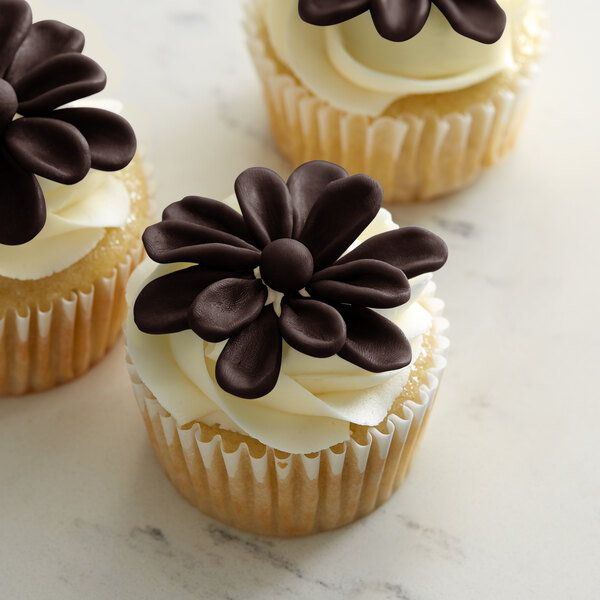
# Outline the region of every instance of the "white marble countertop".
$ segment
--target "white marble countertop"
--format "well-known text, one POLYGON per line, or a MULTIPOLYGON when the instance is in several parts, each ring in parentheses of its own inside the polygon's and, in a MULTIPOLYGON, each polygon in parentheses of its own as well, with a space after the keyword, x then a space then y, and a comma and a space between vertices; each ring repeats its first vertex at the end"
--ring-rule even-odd
MULTIPOLYGON (((12 600, 246 598, 457 600, 586 600, 598 597, 600 586, 600 398, 592 379, 599 360, 600 144, 597 35, 600 7, 591 0, 572 2, 551 2, 554 34, 520 145, 510 158, 467 191, 428 206, 394 210, 399 222, 421 224, 440 232, 450 244, 451 260, 437 278, 452 326, 450 362, 434 414, 411 476, 392 500, 368 518, 335 532, 297 540, 264 539, 231 530, 201 515, 178 496, 161 471, 151 449, 128 382, 122 344, 81 380, 42 395, 0 401, 0 598, 12 600)), ((220 198, 230 193, 234 177, 246 167, 262 164, 287 175, 290 169, 271 142, 256 80, 244 47, 239 0, 46 0, 46 12, 60 17, 76 12, 95 25, 89 48, 104 39, 114 94, 122 98, 155 167, 160 206, 192 193, 220 198)))

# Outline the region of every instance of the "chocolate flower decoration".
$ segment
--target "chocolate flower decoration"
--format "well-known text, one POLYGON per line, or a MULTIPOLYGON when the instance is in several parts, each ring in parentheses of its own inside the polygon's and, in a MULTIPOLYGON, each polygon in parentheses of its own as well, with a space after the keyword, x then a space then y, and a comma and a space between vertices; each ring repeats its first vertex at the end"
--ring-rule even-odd
POLYGON ((313 25, 324 26, 334 25, 353 18, 369 10, 376 28, 380 35, 389 40, 397 42, 406 41, 419 33, 426 23, 433 3, 441 11, 455 31, 464 36, 483 43, 490 44, 499 40, 506 26, 506 15, 495 0, 299 0, 299 14, 303 20, 313 25))
POLYGON ((378 182, 365 175, 349 176, 343 168, 330 163, 315 160, 296 169, 286 183, 275 173, 265 168, 249 168, 236 179, 235 190, 242 215, 217 200, 190 196, 167 207, 163 214, 163 221, 148 228, 143 237, 148 256, 160 263, 196 263, 152 281, 138 295, 134 308, 134 320, 141 331, 151 334, 168 334, 190 329, 209 343, 228 340, 216 364, 216 379, 221 388, 239 397, 256 398, 269 393, 277 383, 282 357, 282 338, 294 349, 310 356, 323 358, 337 355, 369 371, 380 372, 402 368, 411 362, 411 346, 401 330, 391 321, 371 309, 396 307, 410 300, 409 278, 439 269, 447 259, 447 247, 441 239, 423 228, 409 227, 376 235, 342 256, 380 210, 383 192, 378 182), (274 295, 280 299, 280 312, 277 303, 267 303, 274 295))
POLYGON ((58 108, 68 103, 100 91, 106 86, 106 75, 98 64, 82 54, 85 38, 80 31, 56 21, 42 21, 32 24, 31 9, 25 0, 0 0, 0 244, 16 245, 28 242, 40 232, 46 221, 45 199, 35 174, 63 184, 73 184, 84 178, 91 168, 107 171, 121 170, 130 162, 136 151, 136 140, 131 126, 121 117, 111 112, 93 108, 58 108))

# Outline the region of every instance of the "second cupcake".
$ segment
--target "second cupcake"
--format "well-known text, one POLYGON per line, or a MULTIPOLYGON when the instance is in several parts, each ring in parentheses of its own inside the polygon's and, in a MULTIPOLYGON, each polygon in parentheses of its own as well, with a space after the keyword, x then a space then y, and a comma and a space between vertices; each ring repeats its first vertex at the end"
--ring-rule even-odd
POLYGON ((32 22, 31 7, 23 0, 0 0, 0 250, 0 395, 14 395, 43 390, 77 377, 103 356, 120 333, 125 308, 124 293, 128 277, 144 253, 139 239, 146 223, 149 204, 146 180, 140 159, 136 157, 136 138, 130 124, 118 114, 119 104, 108 100, 81 100, 104 89, 107 76, 98 64, 82 54, 84 39, 82 32, 57 21, 32 22))

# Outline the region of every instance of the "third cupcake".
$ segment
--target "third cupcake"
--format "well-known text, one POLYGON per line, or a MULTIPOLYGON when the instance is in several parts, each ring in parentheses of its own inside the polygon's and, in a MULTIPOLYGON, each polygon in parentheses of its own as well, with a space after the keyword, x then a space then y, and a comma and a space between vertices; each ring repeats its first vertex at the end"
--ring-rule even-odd
POLYGON ((251 53, 262 82, 272 128, 278 145, 295 165, 314 158, 338 162, 351 173, 364 172, 378 179, 384 187, 386 201, 395 203, 425 201, 460 188, 472 181, 485 167, 495 164, 513 145, 524 116, 532 76, 536 70, 544 36, 540 9, 536 0, 483 0, 476 2, 461 0, 398 0, 392 3, 375 0, 250 0, 246 23, 251 53))

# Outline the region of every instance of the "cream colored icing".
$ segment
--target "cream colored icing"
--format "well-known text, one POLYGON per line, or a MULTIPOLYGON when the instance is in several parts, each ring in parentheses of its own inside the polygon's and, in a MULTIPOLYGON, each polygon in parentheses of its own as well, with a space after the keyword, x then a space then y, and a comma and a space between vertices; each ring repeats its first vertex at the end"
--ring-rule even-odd
MULTIPOLYGON (((41 232, 28 243, 16 246, 0 245, 0 276, 22 280, 33 280, 40 279, 61 271, 78 261, 91 251, 105 235, 107 227, 123 227, 127 222, 130 210, 130 197, 124 182, 113 173, 91 170, 83 180, 73 185, 64 185, 37 177, 44 193, 47 210, 47 220, 41 232)), ((70 103, 68 106, 83 106, 99 108, 120 113, 122 108, 119 102, 111 100, 87 100, 70 103)))
MULTIPOLYGON (((321 450, 350 438, 350 423, 371 426, 379 424, 385 417, 407 380, 410 368, 377 374, 368 372, 336 356, 324 359, 309 357, 284 344, 281 372, 276 387, 266 396, 253 400, 237 398, 225 392, 217 385, 214 375, 214 365, 226 342, 215 344, 205 342, 190 330, 168 335, 149 335, 141 332, 135 324, 131 307, 140 289, 153 279, 188 266, 187 264, 158 265, 148 259, 134 272, 128 288, 129 312, 125 328, 129 354, 142 381, 180 426, 195 421, 199 421, 249 435, 269 446, 292 453, 305 453, 321 450)), ((401 328, 411 342, 414 362, 422 351, 422 336, 432 328, 432 315, 416 300, 432 293, 431 275, 427 274, 411 279, 411 301, 401 307, 379 311, 401 328)), ((396 228, 388 211, 382 209, 376 219, 363 234, 358 243, 378 233, 396 228)), ((235 197, 226 202, 238 209, 235 197)))
POLYGON ((270 41, 277 55, 314 94, 327 100, 332 106, 345 111, 377 116, 396 100, 409 95, 442 93, 466 88, 485 80, 504 70, 515 68, 512 52, 514 23, 521 18, 530 0, 498 0, 509 18, 506 29, 499 42, 490 45, 482 44, 456 33, 439 10, 433 6, 426 24, 419 34, 405 42, 392 42, 381 37, 375 28, 369 12, 332 27, 317 27, 304 22, 298 15, 297 0, 265 0, 265 18, 270 41))

